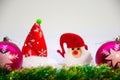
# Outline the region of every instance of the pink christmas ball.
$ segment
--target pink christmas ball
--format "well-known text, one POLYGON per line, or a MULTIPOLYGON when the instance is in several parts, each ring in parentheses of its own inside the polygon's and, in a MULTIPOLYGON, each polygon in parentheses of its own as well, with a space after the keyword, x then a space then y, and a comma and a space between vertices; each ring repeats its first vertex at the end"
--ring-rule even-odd
POLYGON ((0 41, 0 66, 5 68, 13 70, 17 70, 21 68, 23 59, 22 54, 20 50, 17 46, 17 45, 14 44, 14 43, 6 41, 2 41, 1 43, 0 41))
POLYGON ((107 42, 100 46, 98 50, 97 51, 95 59, 96 59, 96 63, 97 65, 106 64, 114 68, 119 68, 120 66, 120 42, 118 41, 110 41, 108 42, 107 42))

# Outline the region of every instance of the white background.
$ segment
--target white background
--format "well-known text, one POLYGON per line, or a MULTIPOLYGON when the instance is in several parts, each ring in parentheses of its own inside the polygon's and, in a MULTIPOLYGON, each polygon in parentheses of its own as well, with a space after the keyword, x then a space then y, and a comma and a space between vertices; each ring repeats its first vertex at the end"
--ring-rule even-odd
MULTIPOLYGON (((21 50, 23 45, 23 44, 32 26, 37 18, 41 18, 42 20, 42 24, 41 24, 44 35, 48 49, 48 53, 49 57, 56 59, 57 61, 61 61, 63 58, 55 51, 60 48, 59 42, 59 38, 63 33, 67 32, 71 32, 75 33, 79 35, 83 38, 85 42, 88 46, 91 53, 94 59, 97 50, 103 43, 112 40, 114 40, 116 36, 120 35, 120 0, 0 0, 0 41, 1 39, 1 42, 3 37, 8 36, 12 41, 18 45, 21 50)), ((95 60, 92 61, 95 62, 95 60)))

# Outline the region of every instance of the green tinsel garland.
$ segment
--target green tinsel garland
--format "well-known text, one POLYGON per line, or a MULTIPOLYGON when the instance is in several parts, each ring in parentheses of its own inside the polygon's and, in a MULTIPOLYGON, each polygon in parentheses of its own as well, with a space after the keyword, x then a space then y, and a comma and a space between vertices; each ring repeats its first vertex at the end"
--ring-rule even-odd
POLYGON ((69 67, 63 66, 62 68, 58 69, 51 66, 43 67, 32 68, 26 69, 21 69, 17 71, 10 71, 6 69, 0 68, 0 80, 120 80, 120 71, 119 67, 118 69, 113 69, 105 65, 98 66, 86 65, 84 66, 72 66, 68 68, 69 67))

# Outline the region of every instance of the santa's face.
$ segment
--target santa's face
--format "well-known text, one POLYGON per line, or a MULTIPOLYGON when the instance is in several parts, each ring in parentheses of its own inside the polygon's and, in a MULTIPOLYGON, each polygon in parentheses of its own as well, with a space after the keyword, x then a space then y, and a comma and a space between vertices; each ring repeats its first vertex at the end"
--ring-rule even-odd
POLYGON ((82 65, 90 63, 91 59, 91 55, 90 54, 87 50, 86 51, 84 47, 80 48, 68 48, 68 49, 67 53, 65 53, 65 57, 64 61, 65 59, 65 63, 67 66, 76 65, 82 65))
POLYGON ((79 58, 81 56, 82 52, 80 48, 79 47, 77 48, 70 48, 70 51, 74 58, 79 58))

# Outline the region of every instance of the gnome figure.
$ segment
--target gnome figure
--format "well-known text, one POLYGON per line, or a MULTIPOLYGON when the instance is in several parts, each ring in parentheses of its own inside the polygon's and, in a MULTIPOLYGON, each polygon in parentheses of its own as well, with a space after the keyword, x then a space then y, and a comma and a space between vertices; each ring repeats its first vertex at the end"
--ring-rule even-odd
POLYGON ((73 33, 65 33, 61 35, 60 39, 60 43, 61 49, 63 51, 57 50, 57 52, 61 54, 61 55, 64 59, 65 61, 65 65, 69 66, 78 65, 82 65, 89 64, 90 63, 92 59, 91 55, 88 51, 88 47, 87 46, 84 42, 84 41, 80 36, 73 33), (64 45, 65 42, 67 46, 67 52, 65 52, 64 45))

